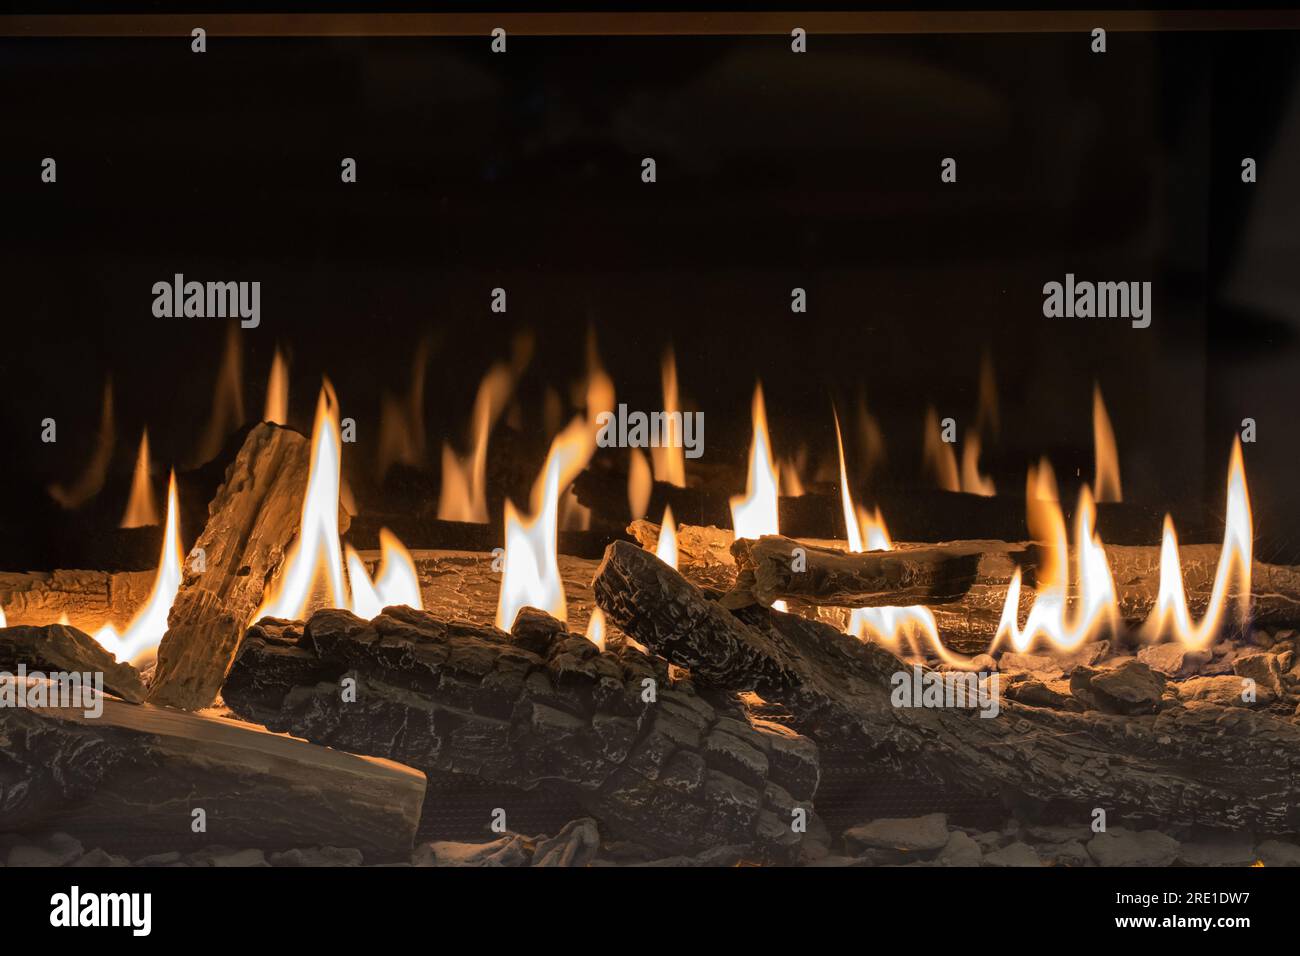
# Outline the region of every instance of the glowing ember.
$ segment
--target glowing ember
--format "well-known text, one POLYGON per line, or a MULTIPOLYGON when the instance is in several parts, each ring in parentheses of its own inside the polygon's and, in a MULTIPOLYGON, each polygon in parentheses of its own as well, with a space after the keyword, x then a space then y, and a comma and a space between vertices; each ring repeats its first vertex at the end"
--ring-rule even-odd
POLYGON ((1239 624, 1249 620, 1253 547, 1253 523, 1240 442, 1236 440, 1232 448, 1228 477, 1226 518, 1223 543, 1209 604, 1200 624, 1193 624, 1186 601, 1176 536, 1171 518, 1166 514, 1162 542, 1160 583, 1157 603, 1143 628, 1146 637, 1153 640, 1175 637, 1191 648, 1201 648, 1211 642, 1219 630, 1226 604, 1232 599, 1238 608, 1239 624))
POLYGON ((677 371, 673 349, 669 347, 665 351, 662 364, 663 409, 665 413, 666 433, 660 445, 651 449, 655 479, 679 487, 685 487, 685 468, 682 441, 680 408, 677 371))
POLYGON ((1093 400, 1093 418, 1095 461, 1095 477, 1096 497, 1099 502, 1122 502, 1122 491, 1118 455, 1115 437, 1099 386, 1095 385, 1093 400))
POLYGON ((288 372, 287 365, 279 348, 275 351, 269 376, 263 421, 283 425, 287 424, 289 395, 288 372))
MULTIPOLYGON (((110 625, 103 626, 92 636, 119 661, 144 662, 153 654, 166 632, 168 615, 180 586, 182 575, 182 553, 179 533, 178 502, 176 479, 173 471, 169 480, 168 505, 158 570, 148 600, 121 635, 110 625)), ((60 623, 67 623, 65 616, 60 619, 60 623)))
POLYGON ((585 636, 602 651, 606 649, 606 619, 603 611, 598 607, 593 609, 588 625, 585 636))
POLYGON ((121 528, 134 528, 159 524, 159 518, 149 474, 150 470, 148 437, 146 429, 142 434, 128 505, 121 523, 121 528))
POLYGON ((656 557, 675 570, 678 566, 678 551, 677 530, 670 506, 666 506, 656 547, 656 557))

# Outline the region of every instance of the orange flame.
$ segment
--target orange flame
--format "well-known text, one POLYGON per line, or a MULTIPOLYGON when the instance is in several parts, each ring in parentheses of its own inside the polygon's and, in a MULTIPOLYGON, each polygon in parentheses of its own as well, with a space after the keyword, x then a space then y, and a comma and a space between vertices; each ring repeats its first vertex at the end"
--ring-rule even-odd
POLYGON ((1095 480, 1097 500, 1101 502, 1122 502, 1122 491, 1117 447, 1114 434, 1099 385, 1095 384, 1093 398, 1093 418, 1095 461, 1095 480))
POLYGON ((967 433, 962 453, 961 472, 961 488, 963 492, 985 496, 992 496, 996 493, 993 479, 980 474, 978 466, 981 446, 979 434, 972 430, 967 433))
POLYGON ((653 489, 653 481, 650 465, 641 449, 632 448, 628 481, 628 498, 631 515, 633 520, 641 519, 646 515, 653 489))
POLYGON ((660 445, 651 449, 655 479, 679 487, 685 487, 685 462, 680 431, 680 407, 677 370, 673 348, 669 346, 665 351, 662 363, 662 383, 666 433, 660 445))
POLYGON ((382 395, 378 463, 378 474, 383 477, 394 463, 417 465, 424 461, 426 441, 424 422, 424 391, 430 346, 429 339, 419 341, 413 357, 410 389, 404 400, 386 392, 382 395))
POLYGON ((585 636, 603 652, 606 648, 606 620, 604 612, 597 606, 592 610, 585 636))
POLYGON ((662 561, 674 569, 678 569, 678 546, 676 526, 670 506, 665 506, 665 510, 656 549, 656 556, 662 561))
POLYGON ((923 454, 923 462, 926 468, 930 470, 941 490, 957 492, 962 490, 955 453, 951 445, 943 441, 937 411, 931 405, 926 412, 923 454))
POLYGON ((263 421, 283 425, 287 424, 288 418, 289 389, 287 364, 278 346, 275 351, 269 375, 263 421))
POLYGON ((157 525, 160 521, 150 478, 150 461, 147 428, 142 434, 128 505, 120 525, 123 529, 157 525))
POLYGON ((244 407, 242 389, 242 365, 238 326, 232 323, 228 328, 224 354, 217 378, 211 418, 199 446, 198 463, 205 463, 215 458, 220 451, 227 436, 244 422, 244 407))
POLYGON ((350 564, 352 591, 345 578, 338 519, 340 500, 341 446, 337 397, 327 379, 320 392, 313 431, 310 469, 298 536, 287 555, 278 579, 251 620, 268 616, 291 619, 302 619, 311 602, 318 580, 325 578, 327 607, 348 607, 360 616, 372 617, 383 607, 399 603, 421 608, 417 576, 409 554, 386 528, 381 533, 382 558, 378 581, 372 584, 358 556, 350 564))
MULTIPOLYGON (((158 569, 149 598, 121 635, 110 625, 104 625, 92 636, 119 661, 143 662, 153 654, 167 630, 167 618, 181 583, 182 567, 177 487, 174 471, 169 478, 168 505, 158 569)), ((66 624, 66 616, 60 621, 66 624)))
POLYGON ((1171 516, 1165 516, 1162 545, 1160 581, 1157 604, 1143 627, 1146 638, 1156 640, 1172 636, 1191 648, 1200 648, 1210 643, 1219 630, 1226 605, 1231 598, 1237 606, 1240 624, 1244 625, 1249 619, 1251 592, 1251 566, 1253 554, 1253 522, 1240 441, 1235 439, 1231 453, 1227 490, 1227 510, 1223 543, 1209 602, 1206 612, 1199 624, 1192 622, 1185 596, 1176 536, 1171 516))
POLYGON ((731 497, 730 504, 733 521, 734 537, 755 539, 765 535, 779 534, 779 471, 772 456, 762 389, 760 383, 755 389, 752 406, 753 437, 749 459, 746 495, 731 497))
POLYGON ((111 460, 115 441, 115 432, 113 406, 113 393, 111 380, 105 379, 101 409, 101 420, 92 457, 81 477, 68 488, 60 484, 54 484, 48 489, 51 496, 61 507, 71 510, 79 507, 94 497, 103 487, 111 460))

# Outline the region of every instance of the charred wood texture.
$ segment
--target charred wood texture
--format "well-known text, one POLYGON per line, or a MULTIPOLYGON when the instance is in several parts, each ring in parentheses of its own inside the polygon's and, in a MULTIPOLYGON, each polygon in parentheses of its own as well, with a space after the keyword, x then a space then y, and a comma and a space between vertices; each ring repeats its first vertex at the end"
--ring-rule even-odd
POLYGON ((111 851, 135 852, 151 842, 172 849, 214 844, 282 848, 321 845, 356 847, 379 859, 407 858, 418 826, 425 789, 423 774, 388 761, 359 757, 280 736, 240 722, 103 699, 103 714, 88 718, 79 707, 0 708, 0 737, 5 744, 0 764, 0 831, 59 829, 111 851), (206 833, 192 831, 195 809, 206 812, 206 833))
POLYGON ((246 627, 280 569, 286 553, 298 533, 309 468, 310 443, 302 434, 264 422, 252 429, 210 507, 210 517, 196 546, 204 551, 205 568, 199 571, 187 560, 184 577, 168 619, 168 629, 159 647, 157 668, 150 688, 149 701, 194 710, 210 705, 216 697, 246 627))
POLYGON ((0 670, 15 675, 22 664, 28 673, 38 671, 48 675, 52 672, 102 674, 105 691, 131 703, 140 703, 145 698, 145 689, 138 671, 129 664, 120 663, 90 636, 72 627, 56 624, 43 626, 18 626, 0 629, 0 670))
MULTIPOLYGON (((57 570, 52 572, 0 573, 0 603, 9 624, 42 625, 66 615, 72 625, 87 630, 96 629, 107 621, 125 626, 146 602, 156 575, 156 570, 111 573, 100 571, 74 570, 57 570)), ((156 566, 158 554, 153 559, 156 566)))
MULTIPOLYGON (((332 747, 390 758, 433 773, 451 773, 510 788, 557 787, 571 794, 609 831, 672 853, 735 843, 763 845, 776 857, 793 852, 801 837, 790 828, 795 807, 809 808, 820 775, 816 749, 808 740, 770 723, 757 726, 717 710, 687 683, 672 680, 665 664, 627 646, 618 654, 603 652, 540 612, 523 611, 510 635, 491 627, 444 621, 407 608, 390 608, 370 623, 341 610, 318 611, 305 626, 265 620, 252 628, 222 691, 224 702, 243 718, 332 747), (356 702, 345 703, 339 686, 346 677, 356 681, 356 702)), ((483 806, 485 825, 493 808, 483 806)))
POLYGON ((611 620, 642 644, 688 670, 699 686, 735 691, 750 690, 788 710, 791 728, 812 738, 827 752, 847 750, 888 762, 907 772, 968 790, 1088 808, 1097 806, 1175 825, 1205 824, 1280 832, 1300 827, 1300 806, 1294 797, 1300 778, 1300 729, 1286 719, 1197 700, 1140 716, 1056 711, 1003 699, 998 717, 983 719, 975 709, 893 707, 890 681, 905 665, 879 645, 855 640, 822 623, 753 605, 734 616, 648 552, 619 542, 609 549, 594 582, 597 600, 611 620))

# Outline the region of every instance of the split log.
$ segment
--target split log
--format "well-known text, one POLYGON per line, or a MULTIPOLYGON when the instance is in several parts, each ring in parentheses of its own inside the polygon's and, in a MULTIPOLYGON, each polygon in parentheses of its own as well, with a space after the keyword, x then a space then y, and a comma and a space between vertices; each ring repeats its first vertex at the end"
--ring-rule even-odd
POLYGON ((319 845, 355 847, 382 860, 409 857, 426 786, 423 774, 389 761, 355 756, 268 732, 248 724, 104 698, 102 715, 90 718, 76 707, 0 708, 0 737, 6 742, 0 766, 0 831, 62 830, 105 850, 134 854, 161 849, 196 849, 213 843, 271 849, 319 845), (193 833, 193 810, 205 811, 206 832, 193 833))
MULTIPOLYGON (((86 631, 96 630, 107 622, 124 628, 146 602, 156 576, 156 568, 150 570, 112 573, 94 570, 57 570, 50 572, 0 573, 0 605, 9 624, 44 625, 66 615, 70 624, 86 631)), ((152 562, 156 566, 158 554, 156 549, 152 562)))
MULTIPOLYGON (((726 591, 734 585, 737 569, 731 549, 735 533, 730 529, 711 526, 684 525, 677 526, 678 567, 693 581, 726 591)), ((655 552, 658 546, 662 526, 641 518, 628 526, 627 531, 644 549, 655 552)))
POLYGON ((651 650, 688 669, 698 685, 734 691, 750 690, 788 710, 791 728, 812 738, 828 753, 847 750, 897 765, 907 773, 979 793, 996 792, 1042 804, 1068 804, 1081 814, 1098 805, 1129 820, 1158 818, 1165 825, 1206 825, 1285 833, 1300 828, 1300 726, 1267 714, 1200 701, 1174 704, 1154 714, 1135 716, 1061 712, 1003 699, 998 717, 988 719, 971 709, 892 706, 891 683, 905 665, 885 648, 848 637, 823 624, 754 605, 735 616, 646 551, 622 542, 610 546, 594 581, 597 600, 609 618, 651 650))
POLYGON ((52 672, 103 674, 104 690, 131 703, 141 703, 145 697, 145 689, 138 671, 128 663, 120 663, 90 636, 72 627, 54 624, 39 627, 23 626, 0 628, 0 671, 16 675, 20 664, 29 672, 38 671, 48 675, 52 672))
POLYGON ((168 618, 168 629, 159 647, 157 668, 150 688, 149 701, 193 710, 209 706, 216 697, 246 627, 263 600, 265 590, 273 582, 298 531, 309 472, 310 442, 297 432, 264 422, 251 430, 209 509, 210 517, 196 545, 205 553, 205 570, 195 571, 189 561, 178 593, 168 618))
POLYGON ((435 774, 448 773, 498 788, 483 799, 482 816, 485 826, 496 806, 509 810, 508 789, 553 788, 572 796, 609 831, 671 853, 736 843, 764 846, 775 856, 794 852, 802 837, 789 826, 796 805, 808 809, 820 775, 816 751, 809 741, 773 724, 751 725, 740 711, 723 712, 670 675, 666 664, 627 646, 619 654, 604 652, 539 611, 524 610, 511 633, 391 607, 370 623, 341 610, 318 611, 305 626, 267 620, 253 626, 223 688, 223 700, 241 717, 330 746, 388 757, 435 774), (346 677, 355 680, 355 702, 345 702, 339 685, 346 677))

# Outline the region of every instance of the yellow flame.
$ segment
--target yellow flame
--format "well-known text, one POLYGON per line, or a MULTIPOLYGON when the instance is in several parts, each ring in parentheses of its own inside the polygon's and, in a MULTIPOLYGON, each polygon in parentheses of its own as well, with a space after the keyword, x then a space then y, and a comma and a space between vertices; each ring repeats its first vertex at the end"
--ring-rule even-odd
POLYGON ((597 606, 591 614, 585 636, 603 652, 606 648, 606 620, 604 612, 597 606))
POLYGON ((939 487, 946 491, 962 491, 955 453, 951 445, 943 441, 937 412, 933 407, 929 407, 926 414, 923 455, 923 463, 932 474, 939 487))
POLYGON ((506 404, 515 386, 516 368, 506 363, 497 363, 490 368, 479 387, 471 417, 472 449, 469 455, 463 458, 457 455, 449 444, 444 443, 442 454, 442 481, 438 509, 438 519, 483 523, 489 521, 486 486, 487 453, 490 433, 506 404))
POLYGON ((656 556, 662 561, 674 569, 678 569, 678 545, 676 524, 670 506, 665 506, 665 510, 656 549, 656 556))
POLYGON ((653 481, 650 464, 641 449, 632 448, 628 482, 628 498, 631 515, 633 520, 644 518, 647 512, 653 488, 653 481))
POLYGON ((381 559, 373 584, 358 553, 349 545, 345 550, 348 578, 351 589, 351 609, 354 614, 368 620, 378 616, 385 607, 403 605, 419 610, 423 608, 417 573, 411 556, 396 536, 386 528, 381 528, 379 535, 381 550, 381 559))
POLYGON ((734 537, 755 539, 765 535, 779 534, 779 472, 772 456, 762 389, 760 383, 755 389, 752 405, 753 436, 748 466, 746 495, 731 497, 730 504, 733 521, 734 537))
POLYGON ((225 349, 216 384, 211 418, 199 446, 198 461, 203 464, 216 457, 228 435, 244 422, 244 409, 242 389, 242 365, 238 326, 232 323, 228 328, 225 349))
POLYGON ((113 405, 113 391, 110 378, 105 380, 101 408, 101 420, 96 439, 95 448, 84 472, 69 488, 59 484, 51 485, 48 490, 51 496, 61 507, 71 510, 79 507, 95 496, 103 487, 111 460, 115 441, 115 431, 113 405))
POLYGON ((8 626, 6 618, 4 612, 3 607, 0 607, 0 628, 4 628, 8 626))
POLYGON ((802 497, 806 492, 805 487, 800 477, 800 473, 806 468, 807 460, 807 450, 805 446, 795 457, 787 456, 779 460, 778 465, 780 477, 781 495, 788 497, 802 497))
POLYGON ((1095 464, 1095 483, 1097 500, 1101 502, 1122 502, 1122 489, 1116 440, 1099 385, 1095 384, 1093 396, 1093 417, 1095 464))
MULTIPOLYGON (((156 649, 166 632, 168 615, 180 586, 182 575, 182 560, 179 527, 177 486, 174 471, 169 479, 167 512, 158 569, 149 598, 121 635, 110 624, 102 627, 92 636, 119 661, 141 661, 147 659, 156 649)), ((59 620, 66 624, 66 615, 59 620)))
POLYGON ((283 425, 287 424, 288 418, 289 389, 287 364, 278 346, 275 351, 269 375, 263 421, 283 425))
POLYGON ((1227 489, 1227 509, 1223 543, 1209 602, 1202 620, 1194 624, 1186 602, 1176 535, 1171 517, 1166 514, 1162 539, 1160 581, 1157 604, 1142 628, 1147 639, 1177 638, 1190 648, 1200 648, 1210 643, 1219 631, 1226 606, 1230 599, 1236 604, 1240 624, 1244 625, 1249 619, 1253 549, 1253 522, 1240 441, 1234 440, 1230 461, 1227 489))
POLYGON ((981 474, 978 467, 981 448, 981 442, 978 432, 972 430, 967 433, 962 453, 961 472, 961 488, 963 492, 985 496, 995 496, 995 485, 991 478, 981 474))
POLYGON ((1076 511, 1074 562, 1070 560, 1065 521, 1060 509, 1056 482, 1050 465, 1043 459, 1037 469, 1030 467, 1027 479, 1028 525, 1040 553, 1035 594, 1023 628, 1019 623, 1019 608, 1022 579, 1018 568, 1012 578, 992 648, 1005 638, 1019 652, 1041 640, 1067 651, 1116 628, 1118 621, 1115 586, 1103 544, 1095 531, 1096 509, 1089 486, 1082 486, 1076 511))
MULTIPOLYGON (((959 666, 967 662, 947 650, 940 641, 936 620, 927 607, 917 606, 889 606, 852 609, 847 631, 862 640, 871 637, 884 642, 894 642, 905 636, 915 649, 921 639, 931 645, 943 661, 959 666)), ((841 500, 849 549, 853 553, 880 550, 892 550, 893 546, 879 508, 869 512, 861 506, 855 507, 849 487, 841 430, 836 412, 834 416, 838 451, 841 500)))
POLYGON ((285 559, 278 583, 252 620, 267 616, 290 619, 300 619, 306 610, 319 572, 325 572, 330 607, 344 606, 347 598, 339 540, 338 516, 341 460, 341 448, 337 400, 330 382, 325 381, 319 395, 313 432, 310 469, 298 537, 285 559))
POLYGON ((160 521, 150 478, 150 461, 147 428, 142 434, 128 505, 120 525, 123 529, 157 525, 160 521))
POLYGON ((660 445, 651 449, 655 479, 679 487, 685 487, 685 463, 682 436, 679 432, 680 420, 680 403, 678 389, 678 378, 674 352, 670 345, 665 351, 662 362, 662 380, 663 398, 666 423, 666 433, 660 445))

